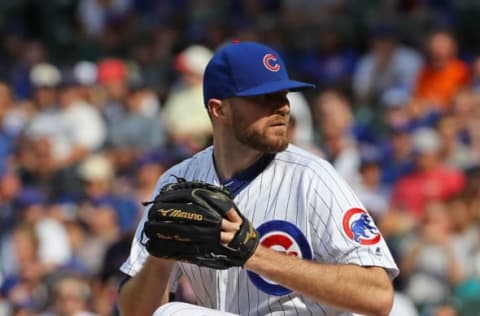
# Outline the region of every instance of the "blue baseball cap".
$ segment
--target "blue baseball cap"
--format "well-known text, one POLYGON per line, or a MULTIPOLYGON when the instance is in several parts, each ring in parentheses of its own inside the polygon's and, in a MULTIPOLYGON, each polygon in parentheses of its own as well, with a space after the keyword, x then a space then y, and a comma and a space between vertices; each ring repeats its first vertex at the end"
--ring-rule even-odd
POLYGON ((214 98, 219 99, 223 99, 235 96, 248 96, 268 94, 284 90, 296 91, 308 88, 315 88, 313 84, 292 80, 290 80, 284 63, 279 53, 269 47, 253 42, 236 42, 224 46, 218 51, 209 62, 204 73, 203 84, 204 103, 206 107, 210 99, 214 98))

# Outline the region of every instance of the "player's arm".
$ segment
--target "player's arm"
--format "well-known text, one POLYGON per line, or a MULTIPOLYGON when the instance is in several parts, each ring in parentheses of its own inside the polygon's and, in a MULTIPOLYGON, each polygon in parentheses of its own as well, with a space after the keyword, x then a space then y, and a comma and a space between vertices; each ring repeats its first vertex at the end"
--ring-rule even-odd
MULTIPOLYGON (((393 300, 393 288, 389 276, 383 268, 377 267, 364 267, 352 264, 325 264, 304 260, 269 249, 259 245, 253 254, 246 262, 244 267, 249 270, 261 275, 268 279, 309 297, 321 303, 339 308, 343 310, 348 310, 370 316, 387 316, 392 308, 393 300)), ((231 211, 227 213, 228 220, 223 220, 221 238, 223 242, 228 244, 233 237, 241 220, 236 213, 231 211)))
POLYGON ((350 264, 325 264, 304 260, 259 246, 252 257, 245 263, 245 268, 261 275, 268 279, 309 297, 321 303, 339 308, 344 310, 348 310, 366 315, 379 316, 388 316, 393 303, 393 289, 389 276, 383 268, 377 267, 366 267, 350 264))
POLYGON ((119 308, 121 316, 151 316, 158 306, 168 302, 169 288, 169 279, 175 262, 150 256, 146 261, 142 269, 125 283, 120 290, 119 299, 119 308))

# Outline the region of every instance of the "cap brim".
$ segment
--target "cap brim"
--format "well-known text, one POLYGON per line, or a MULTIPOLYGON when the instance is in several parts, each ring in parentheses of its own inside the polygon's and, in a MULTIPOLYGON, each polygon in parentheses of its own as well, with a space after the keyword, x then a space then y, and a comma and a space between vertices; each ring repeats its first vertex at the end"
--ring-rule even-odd
POLYGON ((315 85, 299 81, 291 80, 284 80, 280 81, 269 82, 252 88, 248 89, 236 93, 235 96, 248 96, 268 94, 277 92, 285 90, 292 91, 298 91, 306 89, 315 88, 315 85))

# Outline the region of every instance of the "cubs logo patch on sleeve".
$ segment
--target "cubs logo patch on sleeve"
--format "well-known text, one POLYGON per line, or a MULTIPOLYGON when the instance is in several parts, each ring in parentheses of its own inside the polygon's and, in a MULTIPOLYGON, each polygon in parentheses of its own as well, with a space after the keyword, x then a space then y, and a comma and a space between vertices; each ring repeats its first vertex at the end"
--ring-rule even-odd
POLYGON ((342 223, 343 225, 343 230, 347 237, 351 240, 362 245, 375 245, 381 240, 381 236, 379 231, 375 225, 370 215, 365 210, 358 208, 349 209, 344 215, 342 223))

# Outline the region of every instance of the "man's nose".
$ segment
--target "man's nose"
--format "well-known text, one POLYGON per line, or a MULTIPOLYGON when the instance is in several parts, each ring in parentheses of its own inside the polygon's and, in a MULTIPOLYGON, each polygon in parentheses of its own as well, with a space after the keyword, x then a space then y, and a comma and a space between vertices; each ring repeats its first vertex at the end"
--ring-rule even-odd
POLYGON ((278 104, 274 111, 277 114, 284 115, 288 115, 290 112, 290 106, 288 102, 283 102, 280 104, 278 104))

